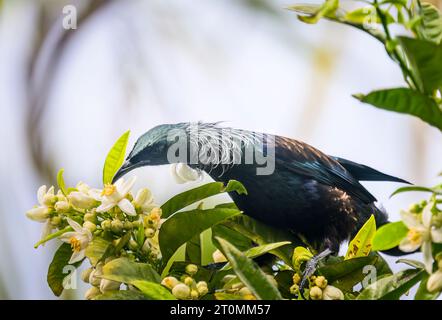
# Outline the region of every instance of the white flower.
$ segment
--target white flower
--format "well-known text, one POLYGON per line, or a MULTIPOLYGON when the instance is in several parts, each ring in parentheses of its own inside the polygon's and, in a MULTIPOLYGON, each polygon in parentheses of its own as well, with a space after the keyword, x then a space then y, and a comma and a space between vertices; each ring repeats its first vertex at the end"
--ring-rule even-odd
POLYGON ((434 292, 441 291, 442 289, 442 269, 439 269, 429 277, 427 283, 427 290, 430 292, 434 292))
POLYGON ((187 165, 182 163, 173 163, 171 167, 171 171, 172 175, 177 183, 181 184, 192 181, 195 181, 201 178, 201 174, 197 170, 193 169, 187 165))
POLYGON ((102 279, 100 283, 100 290, 103 294, 104 293, 108 291, 119 290, 121 283, 116 281, 106 279, 102 279))
POLYGON ((212 257, 215 263, 217 263, 226 262, 227 260, 223 253, 218 249, 213 252, 212 257))
POLYGON ((81 260, 85 257, 85 250, 89 243, 92 239, 92 233, 86 228, 81 227, 78 223, 67 217, 68 224, 75 230, 70 232, 67 232, 60 236, 60 240, 64 242, 68 243, 72 246, 73 253, 69 261, 69 264, 72 264, 81 260))
POLYGON ((340 289, 330 285, 327 285, 323 290, 323 300, 344 300, 344 295, 343 293, 340 289))
POLYGON ((26 212, 26 216, 30 219, 44 224, 41 236, 41 240, 45 238, 51 233, 54 228, 50 220, 50 214, 53 210, 52 206, 56 200, 54 193, 54 186, 50 187, 48 191, 46 185, 42 185, 37 192, 37 198, 39 205, 26 212))
POLYGON ((102 198, 101 197, 102 204, 95 210, 98 212, 105 212, 117 206, 124 212, 129 215, 134 216, 137 214, 133 205, 126 197, 135 182, 136 178, 137 177, 133 177, 126 182, 122 178, 118 180, 115 184, 109 184, 105 186, 101 194, 102 198))
POLYGON ((82 209, 90 209, 97 205, 97 200, 101 200, 99 196, 100 191, 96 189, 92 189, 87 185, 81 182, 77 184, 76 189, 79 191, 74 191, 69 194, 68 197, 70 201, 73 206, 82 209))
POLYGON ((432 272, 433 259, 432 254, 432 242, 438 243, 442 243, 442 228, 434 228, 432 225, 432 213, 431 209, 435 203, 431 202, 426 205, 422 212, 422 216, 405 211, 401 211, 401 217, 404 223, 409 229, 407 236, 402 240, 399 246, 400 250, 407 252, 412 252, 420 248, 422 250, 424 262, 427 272, 431 274, 432 272))
POLYGON ((147 188, 143 188, 138 191, 136 196, 133 202, 135 208, 139 208, 144 212, 148 212, 154 208, 155 204, 154 205, 153 200, 152 193, 147 188))
POLYGON ((34 221, 41 222, 46 222, 50 215, 52 207, 52 199, 55 199, 54 191, 54 187, 51 187, 48 191, 46 186, 42 185, 37 192, 37 198, 39 205, 27 211, 26 216, 30 219, 34 221))

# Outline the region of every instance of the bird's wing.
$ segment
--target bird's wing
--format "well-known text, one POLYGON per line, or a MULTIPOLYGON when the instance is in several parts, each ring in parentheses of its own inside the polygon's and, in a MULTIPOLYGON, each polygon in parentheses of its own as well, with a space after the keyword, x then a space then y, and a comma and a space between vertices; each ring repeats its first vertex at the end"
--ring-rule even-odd
POLYGON ((365 203, 370 203, 376 201, 375 197, 367 191, 351 173, 344 168, 339 162, 316 149, 304 143, 292 139, 281 137, 276 137, 275 142, 276 149, 275 152, 277 165, 282 166, 291 171, 304 176, 315 180, 323 184, 339 188, 350 195, 359 199, 365 203))
POLYGON ((362 181, 386 181, 399 182, 403 183, 412 184, 405 180, 389 175, 383 173, 368 166, 364 165, 345 159, 337 157, 331 157, 337 161, 354 176, 357 180, 362 181))

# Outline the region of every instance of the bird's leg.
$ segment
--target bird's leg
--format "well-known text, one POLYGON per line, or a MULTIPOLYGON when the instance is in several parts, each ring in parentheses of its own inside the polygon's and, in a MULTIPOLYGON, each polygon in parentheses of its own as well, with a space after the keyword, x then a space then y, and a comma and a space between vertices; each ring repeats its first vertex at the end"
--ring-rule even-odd
POLYGON ((308 261, 307 262, 305 269, 303 273, 301 281, 299 287, 299 292, 304 299, 303 293, 303 290, 309 278, 313 275, 316 270, 318 263, 329 255, 334 251, 328 248, 326 249, 315 256, 308 261))

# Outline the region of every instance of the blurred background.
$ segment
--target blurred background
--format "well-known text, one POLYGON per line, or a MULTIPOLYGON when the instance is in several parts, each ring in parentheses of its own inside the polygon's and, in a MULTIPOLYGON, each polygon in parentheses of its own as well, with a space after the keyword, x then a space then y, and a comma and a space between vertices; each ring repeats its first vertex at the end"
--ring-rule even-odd
MULTIPOLYGON (((363 33, 325 21, 313 26, 299 22, 294 14, 284 8, 293 3, 288 0, 88 0, 71 1, 53 0, 0 0, 0 89, 1 131, 0 148, 0 299, 54 299, 46 283, 47 268, 57 244, 53 243, 35 250, 33 246, 40 236, 42 225, 26 219, 25 212, 36 203, 36 190, 41 184, 52 185, 59 168, 65 168, 65 179, 70 186, 80 181, 100 187, 103 160, 114 141, 126 130, 131 129, 130 148, 139 135, 157 124, 185 121, 227 121, 226 125, 278 134, 302 140, 328 153, 366 164, 421 185, 436 185, 442 157, 442 136, 439 131, 409 116, 386 112, 358 102, 350 94, 404 85, 399 68, 389 59, 381 45, 363 33), (69 4, 77 8, 77 30, 64 30, 62 23, 64 6, 69 4)), ((196 186, 194 184, 176 185, 167 167, 139 168, 134 173, 139 177, 137 187, 148 186, 159 204, 177 192, 196 186)), ((400 185, 392 183, 366 183, 369 189, 389 212, 392 220, 397 220, 399 211, 424 195, 408 193, 389 199, 389 195, 400 185)), ((83 297, 80 290, 64 298, 83 297)))

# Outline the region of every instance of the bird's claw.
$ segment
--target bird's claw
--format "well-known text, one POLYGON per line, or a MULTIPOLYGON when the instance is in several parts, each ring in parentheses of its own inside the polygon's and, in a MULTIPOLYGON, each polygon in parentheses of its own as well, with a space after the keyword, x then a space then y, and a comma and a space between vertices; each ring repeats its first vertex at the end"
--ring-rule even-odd
POLYGON ((307 263, 303 273, 301 281, 299 287, 299 293, 304 300, 305 298, 303 294, 304 288, 309 278, 313 275, 317 268, 318 263, 332 253, 331 249, 327 249, 310 259, 307 263))

